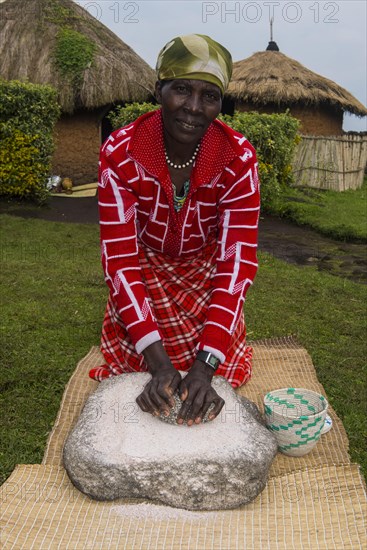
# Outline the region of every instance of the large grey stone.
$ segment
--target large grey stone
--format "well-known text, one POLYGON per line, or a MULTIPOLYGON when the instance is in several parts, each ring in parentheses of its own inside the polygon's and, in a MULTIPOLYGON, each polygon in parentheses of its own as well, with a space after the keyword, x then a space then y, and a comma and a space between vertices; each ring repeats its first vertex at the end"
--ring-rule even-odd
POLYGON ((167 424, 139 409, 135 400, 151 376, 146 373, 133 373, 118 376, 101 382, 97 390, 89 398, 76 425, 66 441, 63 455, 65 467, 72 482, 83 492, 98 500, 111 500, 123 497, 152 499, 176 507, 191 510, 209 510, 231 508, 250 502, 262 491, 266 483, 268 471, 277 450, 277 445, 273 435, 261 424, 261 416, 255 404, 236 394, 228 382, 223 377, 214 377, 212 385, 225 401, 225 405, 218 417, 213 421, 193 426, 167 424))

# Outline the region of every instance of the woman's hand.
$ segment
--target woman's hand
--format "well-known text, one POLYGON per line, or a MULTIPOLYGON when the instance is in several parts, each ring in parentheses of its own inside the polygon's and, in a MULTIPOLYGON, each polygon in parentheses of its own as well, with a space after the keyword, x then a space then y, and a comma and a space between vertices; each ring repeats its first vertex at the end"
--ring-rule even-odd
POLYGON ((152 373, 152 378, 146 385, 142 393, 137 397, 136 401, 141 410, 157 416, 161 413, 167 415, 168 417, 170 408, 175 404, 172 397, 181 382, 181 377, 177 370, 173 367, 162 367, 153 374, 152 373))
POLYGON ((208 419, 213 420, 220 412, 225 402, 212 387, 211 382, 214 372, 211 367, 200 361, 196 360, 187 375, 182 381, 179 387, 181 400, 184 402, 178 415, 178 424, 182 424, 186 419, 188 427, 194 423, 199 424, 208 410, 211 404, 214 404, 214 407, 210 413, 208 419))
POLYGON ((141 410, 157 416, 162 413, 168 416, 169 410, 174 404, 173 395, 177 389, 182 379, 178 371, 173 367, 165 350, 161 342, 157 342, 144 349, 143 354, 149 370, 152 375, 152 379, 146 384, 142 393, 137 397, 136 401, 141 410))

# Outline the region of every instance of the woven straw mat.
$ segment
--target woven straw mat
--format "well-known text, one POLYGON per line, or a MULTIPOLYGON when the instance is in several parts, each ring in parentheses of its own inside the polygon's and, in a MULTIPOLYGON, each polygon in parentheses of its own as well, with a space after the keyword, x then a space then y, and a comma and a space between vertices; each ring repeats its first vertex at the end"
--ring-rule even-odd
MULTIPOLYGON (((10 477, 0 489, 0 548, 30 550, 68 549, 73 550, 117 549, 134 550, 252 550, 367 549, 366 519, 367 515, 365 487, 357 465, 350 463, 347 437, 341 422, 331 408, 329 412, 333 420, 333 429, 323 436, 312 452, 304 457, 296 458, 278 454, 272 466, 268 483, 263 492, 251 503, 233 510, 210 512, 189 512, 138 500, 120 500, 112 502, 96 502, 80 493, 70 482, 61 464, 61 454, 65 438, 76 421, 87 397, 96 387, 98 383, 88 378, 88 370, 103 362, 98 348, 92 348, 85 358, 79 363, 65 390, 59 413, 49 438, 42 465, 18 465, 10 477)), ((270 390, 283 387, 304 387, 326 395, 318 380, 309 355, 292 337, 254 342, 254 372, 252 380, 238 392, 256 402, 261 409, 264 394, 270 390)))

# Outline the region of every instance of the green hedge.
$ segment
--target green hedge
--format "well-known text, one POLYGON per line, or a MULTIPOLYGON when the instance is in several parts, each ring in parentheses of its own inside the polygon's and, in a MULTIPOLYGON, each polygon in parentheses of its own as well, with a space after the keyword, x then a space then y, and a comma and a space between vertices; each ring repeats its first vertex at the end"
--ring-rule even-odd
POLYGON ((141 103, 136 102, 123 106, 115 107, 114 111, 111 111, 107 117, 110 121, 112 125, 113 129, 117 129, 121 127, 125 126, 129 124, 135 120, 140 116, 148 112, 159 109, 161 105, 156 105, 151 103, 145 102, 141 103))
MULTIPOLYGON (((235 112, 234 116, 222 115, 219 118, 235 130, 245 135, 255 148, 258 156, 261 187, 261 197, 262 209, 268 212, 279 212, 282 194, 293 181, 291 163, 295 148, 300 139, 298 133, 299 121, 288 114, 261 114, 254 112, 243 113, 235 112)), ((127 125, 143 114, 160 107, 149 103, 133 103, 123 107, 119 107, 108 116, 114 129, 127 125)))
POLYGON ((287 113, 279 114, 262 114, 255 112, 235 112, 233 116, 220 116, 222 120, 234 129, 242 134, 252 143, 256 150, 259 163, 259 170, 261 186, 261 199, 262 209, 269 212, 279 212, 282 194, 293 181, 293 176, 291 163, 296 146, 301 139, 298 133, 299 121, 287 113))
POLYGON ((28 198, 42 203, 48 196, 46 182, 51 170, 51 157, 54 149, 53 138, 53 128, 60 114, 60 109, 56 99, 56 91, 51 87, 13 81, 5 81, 0 79, 0 195, 18 198, 28 198))

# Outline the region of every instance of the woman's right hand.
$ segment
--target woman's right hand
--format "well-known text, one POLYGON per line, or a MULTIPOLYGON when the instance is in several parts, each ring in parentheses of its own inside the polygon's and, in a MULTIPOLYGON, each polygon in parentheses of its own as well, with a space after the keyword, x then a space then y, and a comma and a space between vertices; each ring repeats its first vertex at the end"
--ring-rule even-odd
POLYGON ((144 357, 152 377, 150 381, 146 384, 142 393, 137 397, 136 401, 141 410, 157 416, 162 413, 168 416, 169 410, 174 404, 173 395, 177 389, 181 382, 181 377, 178 371, 173 367, 165 350, 161 342, 156 342, 146 348, 143 352, 144 357))

